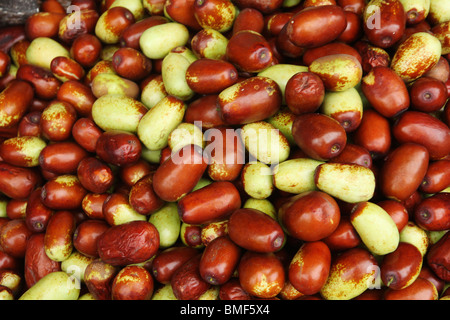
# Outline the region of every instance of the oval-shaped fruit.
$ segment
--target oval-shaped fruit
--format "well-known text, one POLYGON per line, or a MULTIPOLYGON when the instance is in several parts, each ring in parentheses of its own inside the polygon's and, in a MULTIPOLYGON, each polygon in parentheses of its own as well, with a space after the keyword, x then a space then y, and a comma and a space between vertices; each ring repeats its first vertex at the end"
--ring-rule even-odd
POLYGON ((191 247, 181 246, 173 246, 162 251, 156 255, 152 262, 152 275, 154 276, 155 280, 163 284, 169 284, 172 276, 174 272, 186 262, 199 253, 197 249, 191 247))
POLYGON ((150 150, 161 150, 167 146, 170 133, 181 123, 185 114, 187 106, 185 102, 173 96, 168 95, 161 99, 158 103, 145 113, 145 114, 139 122, 137 128, 137 134, 144 146, 150 150))
POLYGON ((380 278, 387 287, 397 290, 403 289, 413 283, 417 278, 419 276, 423 260, 420 251, 412 244, 404 242, 400 242, 396 250, 384 256, 380 266, 380 278))
POLYGON ((262 253, 247 251, 242 257, 238 266, 238 272, 240 284, 245 291, 254 297, 266 299, 267 298, 272 298, 279 294, 284 286, 286 277, 283 265, 279 258, 274 253, 262 253))
POLYGON ((38 187, 31 193, 28 199, 25 214, 25 221, 29 229, 34 232, 41 232, 45 230, 49 221, 50 217, 53 215, 54 211, 43 204, 40 196, 42 188, 38 187))
POLYGON ((41 188, 41 199, 44 205, 55 210, 73 210, 81 207, 82 200, 88 191, 82 186, 77 176, 68 174, 66 175, 60 175, 47 181, 41 188))
POLYGON ((243 72, 256 73, 261 71, 270 66, 273 61, 273 54, 268 42, 262 35, 252 30, 242 30, 232 35, 227 44, 226 53, 226 59, 234 65, 235 65, 238 70, 243 72))
POLYGON ((114 192, 109 194, 103 203, 102 208, 103 217, 107 221, 109 225, 113 226, 120 225, 132 221, 144 221, 148 218, 144 215, 139 213, 133 209, 129 202, 128 198, 126 194, 122 192, 114 192))
POLYGON ((178 210, 181 220, 186 223, 193 224, 207 224, 207 223, 219 220, 223 220, 229 216, 233 211, 241 207, 241 200, 239 192, 232 182, 224 181, 217 181, 190 193, 178 201, 178 210))
POLYGON ((8 219, 5 223, 0 226, 0 246, 3 252, 15 258, 19 258, 20 259, 24 257, 26 253, 27 241, 34 234, 28 228, 26 224, 24 219, 8 219))
POLYGON ((274 190, 273 183, 272 172, 271 168, 267 165, 261 162, 250 162, 245 164, 242 170, 240 180, 245 192, 251 197, 257 199, 266 199, 271 195, 274 190))
POLYGON ((347 22, 344 11, 340 6, 334 5, 325 5, 323 6, 311 7, 301 10, 293 16, 287 24, 287 34, 290 41, 298 47, 309 48, 324 45, 338 38, 345 29, 347 24, 347 22))
POLYGON ((84 282, 89 291, 93 296, 97 300, 111 300, 111 286, 115 276, 120 270, 120 268, 109 264, 104 262, 100 259, 95 259, 86 267, 84 277, 84 282))
POLYGON ((225 89, 219 93, 217 100, 218 105, 222 119, 228 124, 232 125, 237 124, 245 124, 266 119, 272 116, 277 112, 281 105, 282 97, 280 89, 277 83, 273 80, 266 77, 254 76, 239 82, 225 89))
POLYGON ((445 105, 448 96, 448 92, 445 83, 440 80, 424 75, 413 83, 410 88, 411 106, 414 110, 421 111, 429 113, 438 111, 445 105))
POLYGON ((142 149, 141 143, 137 136, 131 132, 119 130, 109 130, 102 133, 98 139, 96 145, 96 153, 99 158, 107 163, 121 167, 122 166, 130 165, 138 161, 141 155, 142 149))
POLYGON ((76 173, 78 165, 84 158, 88 156, 88 152, 81 146, 74 142, 70 141, 59 141, 61 142, 50 143, 44 147, 39 156, 39 164, 42 169, 59 175, 64 174, 72 174, 76 173))
POLYGON ((344 128, 340 125, 338 121, 322 113, 306 113, 296 116, 292 125, 292 134, 296 143, 300 148, 304 152, 310 157, 319 161, 324 161, 339 155, 345 147, 347 140, 347 135, 344 128))
POLYGON ((340 210, 336 201, 329 195, 320 191, 308 191, 292 197, 285 203, 281 206, 278 212, 278 219, 289 235, 297 239, 305 241, 318 241, 330 235, 338 226, 340 218, 340 210))
POLYGON ((295 114, 300 114, 308 112, 314 112, 318 110, 325 97, 325 88, 322 79, 314 73, 307 71, 299 72, 290 77, 285 86, 284 97, 288 108, 295 114))
POLYGON ((414 81, 433 68, 438 62, 441 56, 442 47, 440 41, 433 34, 426 32, 418 32, 413 34, 400 44, 391 61, 390 67, 406 82, 414 81))
POLYGON ((429 161, 429 154, 426 148, 421 145, 413 143, 404 143, 393 150, 388 156, 381 169, 379 177, 381 190, 386 197, 402 201, 406 199, 417 190, 422 182, 427 170, 429 161))
POLYGON ((51 70, 51 61, 56 57, 61 56, 70 57, 69 51, 61 44, 55 40, 51 38, 47 37, 39 37, 32 40, 26 51, 26 57, 29 64, 36 66, 41 67, 47 70, 51 70))
POLYGON ((314 180, 318 189, 348 203, 356 203, 370 200, 374 195, 376 186, 375 175, 371 169, 358 164, 346 163, 327 162, 319 165, 315 171, 314 180))
POLYGON ((7 85, 0 93, 0 100, 2 104, 2 108, 0 110, 0 126, 3 128, 7 128, 12 127, 18 123, 28 110, 31 104, 32 100, 34 96, 34 92, 33 88, 31 84, 25 81, 21 80, 14 80, 7 85))
POLYGON ((288 193, 297 194, 308 191, 312 191, 316 189, 314 178, 316 167, 325 162, 307 158, 298 158, 296 159, 289 159, 279 164, 274 168, 273 183, 277 189, 288 193))
POLYGON ((428 167, 427 172, 422 183, 420 187, 419 186, 420 191, 430 194, 432 194, 443 191, 445 189, 450 185, 450 160, 438 160, 430 162, 428 167))
POLYGON ((171 22, 153 26, 145 30, 142 34, 139 40, 141 50, 149 59, 163 59, 173 48, 186 45, 189 38, 189 32, 186 26, 177 22, 171 22), (168 39, 167 35, 171 35, 168 39))
POLYGON ((327 55, 314 60, 309 66, 309 71, 314 73, 320 77, 326 90, 333 91, 343 91, 355 87, 361 80, 363 73, 361 63, 353 55, 343 54, 335 54, 331 55, 327 55))
POLYGON ((187 101, 193 97, 195 93, 187 83, 186 74, 188 68, 192 62, 192 61, 196 59, 195 55, 186 47, 176 47, 163 58, 161 69, 161 73, 165 89, 168 94, 177 98, 183 101, 187 101), (185 50, 188 52, 178 52, 179 48, 181 50, 185 50), (190 57, 186 56, 190 54, 190 57))
POLYGON ((344 251, 348 249, 354 248, 361 244, 361 240, 355 229, 351 223, 349 217, 342 215, 339 224, 335 230, 328 236, 321 240, 328 246, 328 247, 332 252, 339 251, 344 251))
POLYGON ((222 60, 202 58, 195 61, 189 65, 186 71, 186 81, 190 88, 197 93, 202 94, 213 94, 218 93, 237 82, 238 78, 238 74, 235 66, 229 62, 222 60))
POLYGON ((38 173, 32 168, 25 168, 11 165, 2 161, 0 164, 0 191, 5 195, 10 198, 17 199, 24 199, 28 198, 31 193, 40 182, 40 177, 38 173))
POLYGON ((99 237, 97 242, 99 255, 102 260, 107 263, 115 266, 119 266, 143 262, 151 258, 156 252, 159 246, 159 235, 157 229, 150 223, 146 221, 132 221, 120 225, 114 226, 107 230, 99 237))
POLYGON ((56 271, 46 275, 42 278, 30 288, 23 293, 19 298, 19 300, 77 300, 80 293, 80 285, 78 281, 75 277, 69 276, 65 271, 56 271))
POLYGON ((45 251, 49 258, 55 261, 64 261, 69 257, 73 250, 73 237, 76 227, 76 223, 74 215, 68 211, 56 211, 51 217, 46 228, 44 241, 45 251))
POLYGON ((305 295, 312 295, 318 293, 328 278, 331 265, 331 252, 327 245, 321 241, 316 241, 312 242, 307 242, 302 245, 292 259, 289 265, 288 277, 291 284, 301 293, 305 295))
POLYGON ((403 35, 406 25, 406 17, 403 5, 402 5, 401 1, 391 0, 371 0, 366 5, 363 12, 363 24, 364 32, 370 42, 375 46, 382 48, 387 48, 391 47, 399 41, 403 35))
POLYGON ((392 127, 392 136, 400 143, 407 143, 407 142, 419 144, 425 146, 428 151, 430 160, 437 160, 445 158, 450 152, 450 129, 444 122, 428 113, 418 111, 408 110, 402 114, 392 127))
POLYGON ((241 247, 256 252, 274 252, 279 250, 284 245, 285 237, 283 230, 278 222, 266 214, 256 209, 242 208, 234 211, 229 219, 228 226, 228 234, 231 240, 241 247))
POLYGON ((373 159, 378 159, 383 157, 389 152, 392 143, 391 130, 391 125, 387 118, 381 115, 380 113, 373 109, 365 109, 359 127, 352 133, 352 137, 355 144, 364 148, 369 152, 373 159))
POLYGON ((110 226, 106 221, 94 219, 87 219, 89 220, 82 221, 76 228, 73 234, 73 246, 77 251, 85 256, 94 258, 98 258, 97 241, 100 235, 104 233, 110 226))
POLYGON ((321 105, 321 111, 322 113, 331 117, 339 122, 346 132, 353 132, 360 125, 363 113, 363 103, 360 95, 355 88, 351 88, 344 91, 332 92, 329 91, 325 93, 323 101, 321 105))
POLYGON ((170 283, 174 294, 177 300, 196 300, 211 287, 211 284, 203 280, 200 274, 199 267, 202 254, 197 254, 182 265, 175 271, 171 278, 170 283))
POLYGON ((408 90, 405 84, 398 74, 394 72, 391 68, 383 66, 375 66, 362 78, 361 89, 371 106, 382 115, 385 117, 390 118, 395 116, 406 110, 410 105, 410 98, 408 90))
POLYGON ((264 121, 256 121, 258 122, 248 123, 241 127, 240 135, 245 147, 249 153, 259 161, 268 164, 274 164, 281 163, 289 157, 290 147, 288 140, 281 132, 268 122, 264 121))
POLYGON ((426 279, 418 277, 413 283, 405 288, 398 290, 388 288, 384 293, 383 298, 385 300, 409 300, 413 301, 420 300, 438 300, 439 295, 435 286, 432 282, 426 279))
POLYGON ((162 200, 171 202, 179 200, 193 189, 201 178, 207 167, 208 161, 201 148, 195 145, 188 145, 173 154, 165 161, 161 164, 155 172, 153 178, 153 187, 155 192, 162 200), (191 173, 189 175, 183 174, 187 172, 191 173), (181 181, 180 177, 184 177, 181 181))
POLYGON ((33 167, 39 165, 39 156, 42 150, 46 147, 47 143, 39 137, 33 136, 25 136, 21 137, 15 137, 7 139, 0 145, 0 155, 4 161, 13 165, 24 167, 33 167))
POLYGON ((377 276, 378 265, 372 254, 365 249, 361 248, 354 248, 343 252, 343 253, 332 260, 328 279, 320 291, 320 295, 325 299, 330 300, 350 300, 360 295, 372 286, 377 276))
POLYGON ((228 236, 221 236, 211 241, 205 248, 202 254, 199 266, 199 270, 200 274, 205 281, 213 285, 221 285, 228 281, 232 276, 239 262, 241 255, 241 248, 232 241, 230 240, 228 236))
POLYGON ((105 131, 110 130, 121 130, 131 132, 133 133, 137 131, 141 118, 147 113, 148 109, 139 101, 127 96, 123 95, 108 94, 100 97, 101 98, 96 99, 92 107, 92 118, 96 125, 105 131))
POLYGON ((154 290, 154 281, 149 271, 142 266, 134 265, 129 265, 121 269, 115 277, 112 283, 112 300, 150 300, 154 290))
POLYGON ((445 192, 441 192, 424 199, 415 207, 414 212, 414 220, 416 224, 425 230, 430 231, 444 231, 450 229, 450 193, 445 192))
POLYGON ((151 214, 148 221, 154 225, 158 231, 160 238, 160 248, 166 248, 170 247, 175 244, 179 237, 180 233, 181 225, 181 221, 176 203, 169 202, 164 204, 161 208, 151 214))
POLYGON ((97 22, 96 22, 94 31, 96 36, 105 44, 116 44, 119 42, 121 34, 127 27, 135 23, 135 19, 133 14, 130 10, 125 7, 119 6, 121 7, 112 7, 104 11, 99 17, 97 22))
POLYGON ((380 206, 374 203, 365 201, 367 202, 361 202, 355 205, 350 216, 350 220, 361 239, 371 253, 379 255, 384 255, 393 252, 398 246, 400 238, 400 234, 394 221, 388 213, 380 206))

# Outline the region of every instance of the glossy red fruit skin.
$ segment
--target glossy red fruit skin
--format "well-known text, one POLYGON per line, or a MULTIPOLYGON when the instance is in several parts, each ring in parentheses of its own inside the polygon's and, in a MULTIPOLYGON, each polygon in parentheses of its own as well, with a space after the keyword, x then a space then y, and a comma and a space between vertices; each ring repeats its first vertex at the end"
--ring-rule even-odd
POLYGON ((389 288, 384 292, 383 297, 384 300, 438 300, 438 293, 433 283, 426 279, 422 278, 417 278, 412 284, 405 288, 398 290, 396 290, 389 288))
POLYGON ((251 296, 259 298, 274 298, 282 289, 286 279, 285 271, 283 265, 277 256, 272 253, 259 253, 250 251, 246 251, 241 258, 238 268, 239 281, 243 289, 251 295, 251 296))
POLYGON ((10 198, 17 199, 24 199, 28 198, 31 193, 40 182, 41 179, 38 172, 32 168, 25 168, 11 165, 1 161, 0 164, 0 191, 5 195, 10 198))
POLYGON ((231 278, 237 267, 241 256, 242 249, 232 241, 230 240, 228 236, 223 236, 215 239, 208 244, 203 251, 199 266, 199 270, 200 274, 205 281, 213 285, 221 285, 227 282, 231 278))
POLYGON ((71 45, 70 49, 70 53, 74 60, 84 67, 87 68, 93 67, 100 58, 102 48, 102 44, 100 40, 95 35, 87 33, 88 34, 82 34, 75 38, 71 45))
POLYGON ((305 295, 312 295, 318 293, 327 280, 331 264, 331 252, 327 245, 321 241, 317 241, 313 242, 309 242, 305 243, 300 247, 289 266, 288 277, 291 284, 300 292, 305 295))
POLYGON ((340 218, 340 210, 338 204, 332 197, 325 193, 320 191, 308 191, 292 197, 279 209, 279 218, 286 230, 293 237, 305 241, 318 241, 330 235, 335 231, 339 224, 340 218))
POLYGON ((264 14, 268 14, 273 12, 282 7, 282 2, 284 1, 278 0, 235 0, 237 1, 233 1, 239 8, 243 9, 248 8, 252 8, 257 10, 263 13, 264 14))
POLYGON ((178 201, 178 211, 182 221, 189 224, 206 224, 215 221, 223 220, 229 217, 230 214, 241 207, 241 198, 239 192, 232 182, 226 181, 218 181, 188 194, 178 201))
POLYGON ((175 246, 166 249, 157 254, 153 260, 152 267, 152 274, 156 281, 163 284, 169 284, 172 276, 177 269, 190 259, 198 254, 200 252, 196 249, 191 247, 183 246, 175 246))
POLYGON ((326 237, 321 240, 325 243, 332 252, 341 251, 348 249, 354 248, 361 244, 361 240, 358 234, 347 216, 342 216, 336 229, 330 235, 326 237))
POLYGON ((85 71, 83 67, 79 63, 73 59, 69 57, 63 56, 59 56, 54 58, 51 62, 50 67, 51 72, 60 79, 66 81, 72 80, 77 81, 81 80, 85 76, 85 71))
POLYGON ((49 273, 61 270, 60 262, 55 261, 50 259, 45 252, 44 241, 45 233, 35 233, 28 239, 26 249, 24 260, 24 275, 25 281, 27 288, 32 286, 43 277, 49 273))
POLYGON ((149 271, 147 271, 144 267, 136 265, 129 265, 121 269, 114 279, 111 288, 112 300, 150 300, 154 290, 154 281, 149 271))
POLYGON ((450 277, 450 237, 447 232, 438 242, 431 246, 427 254, 426 260, 428 265, 439 278, 447 282, 449 281, 450 277))
POLYGON ((380 189, 386 197, 400 201, 402 201, 406 199, 418 189, 427 171, 429 160, 429 154, 426 148, 421 145, 413 143, 404 143, 397 147, 389 154, 380 171, 379 180, 380 178, 380 189))
POLYGON ((414 220, 418 226, 425 230, 432 231, 442 231, 446 230, 450 228, 450 193, 444 192, 440 192, 432 195, 424 199, 415 207, 414 214, 414 220))
POLYGON ((269 118, 279 110, 282 98, 280 89, 276 82, 268 78, 256 76, 244 80, 234 85, 236 94, 234 94, 230 97, 225 97, 223 90, 219 95, 217 101, 221 118, 229 125, 245 124, 269 118))
POLYGON ((224 60, 220 60, 205 58, 197 60, 190 64, 186 72, 186 81, 190 88, 197 93, 205 95, 212 94, 217 94, 226 88, 234 84, 238 81, 238 73, 234 65, 224 60))
POLYGON ((236 33, 229 39, 226 50, 226 59, 235 66, 240 71, 254 73, 261 71, 271 65, 273 58, 271 49, 266 39, 259 33, 249 30, 243 30, 236 33))
POLYGON ((363 147, 368 150, 374 160, 379 159, 387 155, 391 147, 392 142, 390 121, 372 108, 364 111, 360 124, 356 130, 352 133, 352 137, 355 144, 363 147))
POLYGON ((152 70, 152 64, 151 60, 146 57, 142 52, 136 49, 127 47, 122 47, 117 50, 113 55, 112 60, 112 64, 115 71, 121 76, 127 79, 135 81, 139 81, 149 75, 152 70))
POLYGON ((219 112, 218 111, 217 99, 218 95, 216 94, 209 95, 204 95, 194 99, 192 102, 190 102, 186 111, 184 121, 190 123, 195 123, 193 122, 201 123, 201 127, 205 129, 215 128, 219 129, 219 127, 226 125, 219 112))
POLYGON ((8 221, 4 224, 0 226, 0 246, 3 252, 15 258, 21 259, 25 257, 27 242, 33 233, 27 228, 26 224, 24 219, 15 219, 8 221))
POLYGON ((39 187, 32 192, 27 200, 27 204, 25 216, 25 221, 28 227, 31 231, 35 233, 44 232, 48 224, 50 217, 53 215, 54 211, 43 204, 40 196, 41 192, 41 188, 39 187))
POLYGON ((60 87, 57 93, 57 100, 63 101, 72 105, 75 109, 79 117, 89 117, 91 113, 92 106, 96 99, 91 90, 91 88, 81 82, 73 80, 68 80, 63 83, 60 87))
POLYGON ((57 36, 59 28, 59 24, 62 19, 65 15, 60 13, 46 12, 38 12, 28 17, 25 23, 25 31, 28 39, 31 41, 36 38, 41 37, 45 37, 52 38, 57 36))
POLYGON ((134 263, 144 262, 154 255, 159 247, 159 235, 157 230, 152 223, 144 221, 132 221, 119 225, 113 226, 104 232, 98 239, 97 246, 99 257, 106 263, 116 266, 121 266, 134 263))
POLYGON ((252 298, 242 287, 238 278, 231 278, 231 279, 222 285, 220 286, 219 293, 219 298, 222 300, 251 300, 252 298))
POLYGON ((110 226, 105 220, 99 220, 89 219, 80 223, 76 228, 73 235, 73 245, 76 250, 84 255, 94 258, 98 258, 99 257, 97 249, 97 240, 104 232, 110 228, 110 226))
POLYGON ((201 254, 200 253, 191 258, 176 270, 172 277, 170 281, 173 292, 175 296, 178 300, 196 300, 205 292, 210 288, 211 284, 203 280, 200 274, 199 270, 199 266, 201 258, 201 254))
POLYGON ((351 143, 347 143, 343 151, 337 156, 330 159, 329 162, 345 163, 356 164, 369 168, 373 168, 373 160, 368 150, 361 146, 351 143))
POLYGON ((285 238, 284 232, 278 222, 266 214, 256 209, 242 208, 234 211, 230 216, 228 224, 228 234, 231 240, 244 249, 256 252, 274 252, 279 250, 283 245, 285 238))
POLYGON ((174 201, 178 200, 193 189, 198 182, 208 166, 208 160, 199 146, 192 145, 188 145, 181 149, 175 154, 161 164, 155 172, 153 178, 153 187, 156 194, 164 201, 174 201), (187 172, 191 173, 188 175, 184 174, 187 172))
POLYGON ((64 253, 67 258, 73 250, 73 235, 76 228, 76 222, 74 214, 72 212, 63 210, 65 211, 56 211, 50 218, 45 232, 44 245, 46 252, 51 252, 60 248, 64 248, 64 253))
POLYGON ((438 160, 444 158, 450 154, 450 128, 447 126, 440 120, 427 113, 418 111, 408 110, 402 114, 392 127, 392 136, 400 143, 412 142, 424 145, 428 150, 431 160, 438 160))
POLYGON ((73 125, 77 119, 77 113, 74 107, 69 103, 63 101, 53 100, 48 104, 42 112, 41 119, 40 123, 42 132, 42 136, 52 142, 68 140, 71 136, 71 133, 73 125))
POLYGON ((430 162, 428 168, 427 172, 419 189, 423 192, 430 194, 433 194, 442 191, 450 185, 450 160, 439 160, 430 162))
POLYGON ((324 45, 338 38, 345 29, 347 24, 345 14, 343 9, 336 5, 323 5, 325 6, 309 7, 304 9, 295 14, 287 24, 287 33, 290 40, 297 46, 305 48, 320 47, 318 46, 324 45))
POLYGON ((43 148, 39 156, 39 164, 42 169, 57 174, 71 174, 76 173, 78 165, 84 158, 88 157, 88 152, 78 144, 70 141, 63 141, 50 144, 43 148))
POLYGON ((372 107, 382 115, 388 118, 391 118, 406 110, 410 105, 410 98, 408 90, 404 82, 393 70, 388 67, 381 66, 377 66, 372 68, 368 74, 363 79, 361 85, 361 89, 365 96, 368 100, 372 107))
POLYGON ((396 250, 384 256, 380 268, 380 276, 383 283, 390 288, 397 290, 407 287, 410 283, 410 281, 418 276, 422 265, 422 255, 415 245, 405 242, 400 242, 396 250))
POLYGON ((236 33, 243 30, 252 30, 261 34, 263 33, 264 27, 264 15, 259 10, 252 8, 245 8, 240 10, 234 21, 233 25, 232 34, 236 33))
POLYGON ((47 181, 41 188, 41 200, 45 206, 55 210, 72 210, 80 207, 83 199, 87 192, 87 191, 81 184, 76 176, 72 175, 61 175, 47 181))
POLYGON ((303 151, 312 158, 320 161, 329 159, 339 155, 345 147, 347 142, 347 135, 344 128, 334 119, 326 115, 318 113, 306 113, 297 116, 294 120, 292 127, 292 134, 296 143, 300 148, 303 151))
MULTIPOLYGON (((78 12, 69 13, 62 19, 60 23, 58 35, 59 39, 65 43, 70 45, 78 36, 86 34, 90 34, 94 33, 96 24, 98 20, 100 15, 96 10, 90 9, 85 9, 78 12), (72 26, 74 17, 78 19, 77 29, 72 26)), ((120 21, 116 20, 117 26, 120 26, 120 21)))
POLYGON ((418 111, 427 112, 425 113, 435 112, 441 109, 445 104, 447 100, 448 96, 448 92, 446 87, 444 83, 437 79, 423 76, 415 81, 411 86, 409 90, 411 99, 411 108, 418 111))
POLYGON ((385 210, 391 217, 394 221, 399 231, 399 232, 406 226, 408 222, 410 217, 408 211, 406 207, 403 203, 396 200, 391 199, 387 199, 379 202, 377 204, 385 210))
POLYGON ((354 56, 362 64, 362 59, 360 53, 353 47, 351 45, 340 42, 335 41, 330 43, 317 47, 307 49, 304 53, 302 57, 303 63, 304 65, 308 66, 315 60, 326 55, 339 54, 346 54, 354 56))
POLYGON ((391 47, 399 41, 403 35, 406 27, 406 15, 402 3, 394 0, 387 0, 376 4, 376 9, 370 7, 365 9, 366 11, 371 10, 372 14, 363 20, 363 26, 364 32, 368 39, 372 44, 381 48, 387 48, 391 47))
POLYGON ((214 130, 206 130, 204 134, 205 140, 207 141, 205 150, 208 150, 211 161, 207 169, 208 176, 215 181, 235 181, 239 176, 244 165, 245 153, 245 147, 237 130, 227 126, 221 126, 223 127, 214 128, 214 130))
POLYGON ((317 111, 324 100, 325 92, 325 88, 322 80, 315 74, 311 72, 301 72, 294 75, 287 81, 285 89, 285 95, 286 103, 290 111, 295 114, 299 114, 317 111))
POLYGON ((94 153, 96 149, 96 145, 97 141, 103 132, 93 121, 92 119, 82 117, 78 119, 74 124, 72 128, 72 135, 75 141, 88 152, 94 153))
POLYGON ((1 122, 1 127, 6 128, 12 127, 18 124, 20 120, 25 114, 28 110, 31 104, 32 100, 34 96, 34 92, 33 88, 31 84, 25 81, 21 80, 12 80, 0 94, 0 98, 2 102, 2 109, 1 114, 3 118, 1 122))

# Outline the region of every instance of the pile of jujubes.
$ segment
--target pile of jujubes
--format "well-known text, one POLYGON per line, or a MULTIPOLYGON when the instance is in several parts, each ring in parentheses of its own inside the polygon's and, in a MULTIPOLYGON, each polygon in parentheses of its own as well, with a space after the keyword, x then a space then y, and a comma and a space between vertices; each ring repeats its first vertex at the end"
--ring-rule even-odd
POLYGON ((73 0, 68 7, 54 0, 42 1, 40 11, 28 17, 25 24, 0 28, 0 299, 21 300, 53 299, 134 300, 328 300, 347 299, 404 300, 450 300, 450 119, 450 6, 448 0, 73 0))

